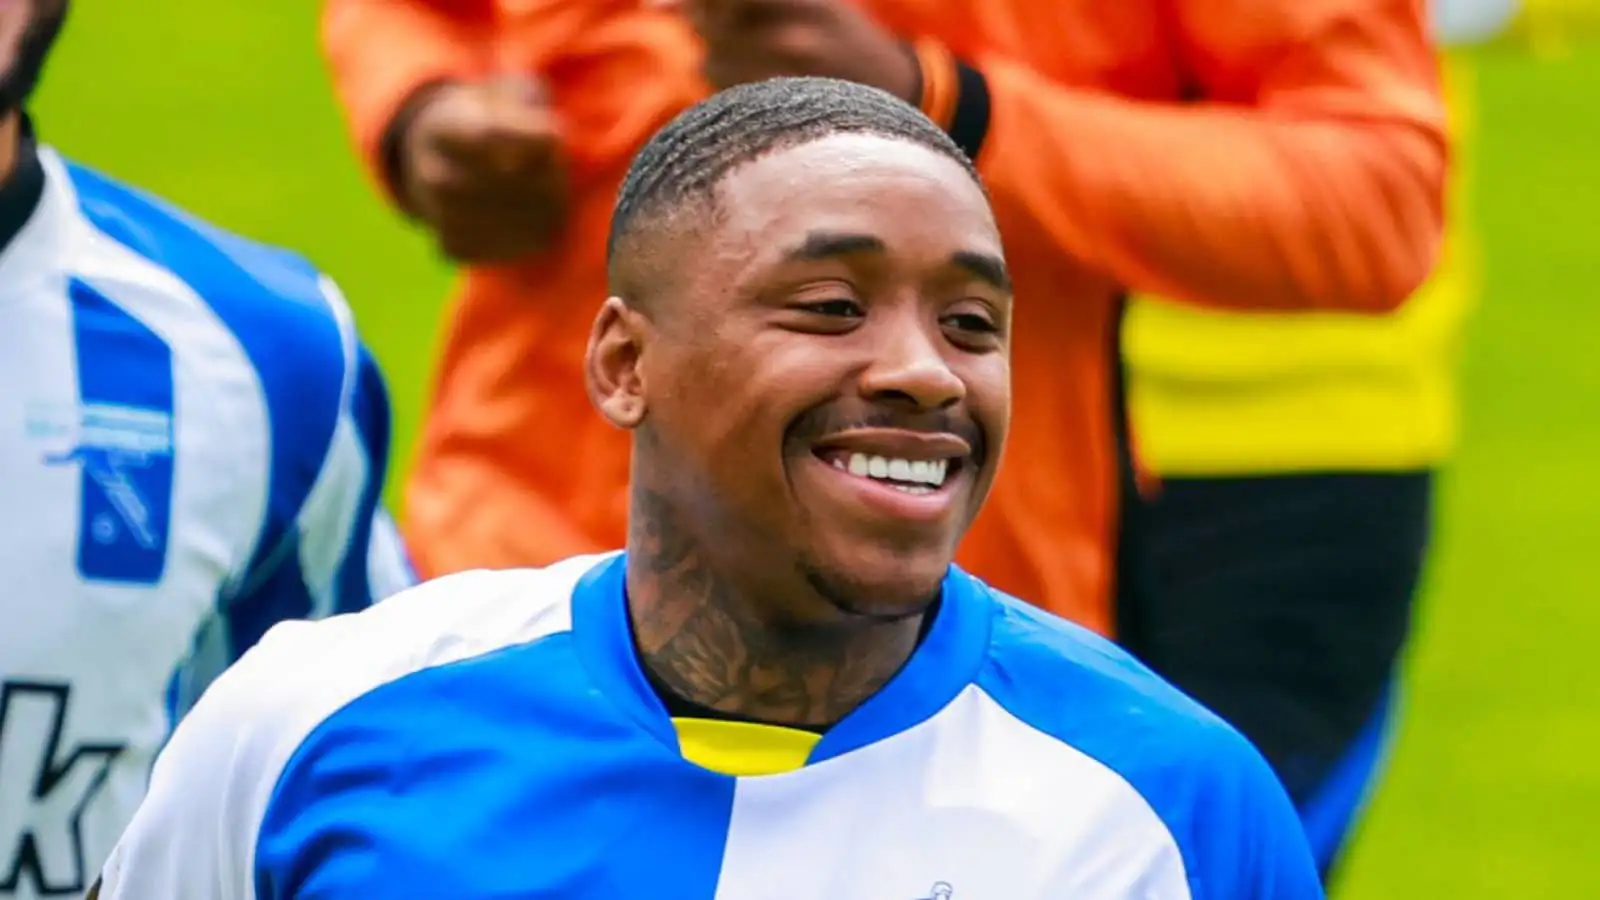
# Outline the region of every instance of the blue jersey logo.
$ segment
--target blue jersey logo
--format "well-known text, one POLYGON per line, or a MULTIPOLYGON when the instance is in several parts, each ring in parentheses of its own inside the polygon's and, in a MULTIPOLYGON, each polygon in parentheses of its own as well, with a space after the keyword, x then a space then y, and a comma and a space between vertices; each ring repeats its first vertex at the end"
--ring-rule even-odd
POLYGON ((166 524, 160 517, 161 507, 149 501, 150 471, 164 462, 170 465, 170 453, 156 454, 129 451, 118 447, 80 443, 65 453, 47 455, 45 461, 51 465, 79 464, 82 468, 87 485, 93 484, 94 509, 85 504, 84 522, 95 543, 102 545, 116 544, 124 535, 142 550, 153 551, 162 547, 166 524))
POLYGON ((45 455, 48 464, 80 466, 82 472, 77 564, 84 579, 150 585, 160 582, 165 566, 171 515, 174 461, 172 352, 164 340, 128 312, 82 282, 74 281, 69 287, 74 319, 80 406, 75 438, 68 450, 45 455))

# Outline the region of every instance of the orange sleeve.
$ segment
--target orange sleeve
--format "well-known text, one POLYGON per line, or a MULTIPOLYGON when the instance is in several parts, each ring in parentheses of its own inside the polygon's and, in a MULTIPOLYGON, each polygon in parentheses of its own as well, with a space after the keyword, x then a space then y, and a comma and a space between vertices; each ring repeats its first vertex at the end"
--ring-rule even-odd
MULTIPOLYGON (((1013 61, 992 56, 947 63, 959 91, 943 123, 977 160, 1012 245, 1071 255, 1133 290, 1222 307, 1380 311, 1396 308, 1427 277, 1441 239, 1447 148, 1437 69, 1421 0, 1176 0, 1175 38, 1196 103, 1138 101, 1058 84, 1013 61)), ((924 41, 917 45, 925 74, 943 65, 939 48, 924 41)))
POLYGON ((478 78, 488 73, 493 63, 494 0, 325 0, 320 29, 336 92, 363 160, 386 191, 390 189, 383 143, 387 129, 404 104, 420 88, 438 82, 478 78))
POLYGON ((569 181, 577 188, 601 182, 609 199, 610 183, 652 131, 674 114, 704 96, 707 89, 699 76, 701 50, 692 28, 678 14, 631 3, 571 2, 543 3, 503 0, 325 0, 321 31, 335 86, 362 158, 388 192, 385 134, 418 89, 443 81, 480 79, 507 72, 539 73, 552 91, 554 107, 561 118, 569 181))

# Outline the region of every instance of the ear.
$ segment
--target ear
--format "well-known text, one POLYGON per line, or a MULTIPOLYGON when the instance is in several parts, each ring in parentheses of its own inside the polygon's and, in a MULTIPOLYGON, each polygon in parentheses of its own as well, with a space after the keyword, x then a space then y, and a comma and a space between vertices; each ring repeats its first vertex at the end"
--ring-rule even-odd
POLYGON ((646 412, 643 377, 640 363, 650 324, 644 316, 616 296, 605 301, 594 322, 586 353, 585 368, 586 387, 593 405, 614 426, 627 430, 635 429, 644 419, 646 412))

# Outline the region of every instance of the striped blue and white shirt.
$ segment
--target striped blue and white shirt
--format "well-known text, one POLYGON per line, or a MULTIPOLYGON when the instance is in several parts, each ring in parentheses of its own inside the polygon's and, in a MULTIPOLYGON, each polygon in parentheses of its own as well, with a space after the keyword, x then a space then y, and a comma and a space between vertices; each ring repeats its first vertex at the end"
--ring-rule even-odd
POLYGON ((792 767, 754 765, 755 735, 670 717, 637 660, 626 608, 623 555, 575 558, 541 570, 462 573, 425 584, 358 615, 281 626, 218 681, 179 728, 156 766, 149 795, 105 867, 101 900, 462 900, 486 898, 741 900, 1314 900, 1323 896, 1304 834, 1282 786, 1247 741, 1108 642, 951 570, 933 624, 907 664, 879 693, 815 740, 792 767))
POLYGON ((332 283, 299 258, 218 231, 161 202, 25 142, 21 163, 0 191, 0 641, 0 899, 81 895, 140 801, 155 756, 179 714, 208 679, 279 621, 361 609, 413 580, 393 528, 378 508, 389 442, 389 410, 381 376, 356 336, 348 308, 332 283))

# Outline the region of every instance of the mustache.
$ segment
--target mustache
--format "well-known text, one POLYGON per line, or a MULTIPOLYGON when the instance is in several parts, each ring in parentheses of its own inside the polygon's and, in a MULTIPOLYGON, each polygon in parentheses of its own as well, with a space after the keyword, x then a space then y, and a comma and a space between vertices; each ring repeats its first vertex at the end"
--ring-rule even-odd
POLYGON ((987 439, 983 428, 970 416, 948 409, 915 411, 884 406, 875 406, 862 410, 844 411, 833 404, 809 409, 795 421, 790 430, 793 439, 806 442, 816 442, 835 435, 863 429, 891 429, 934 434, 941 433, 957 435, 973 447, 973 458, 980 461, 987 458, 987 439))

